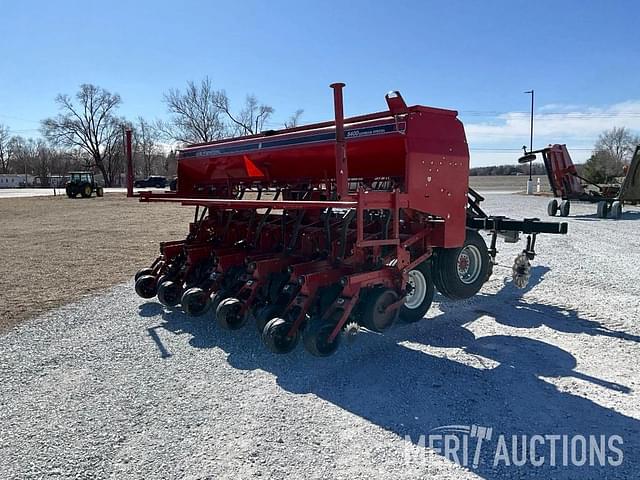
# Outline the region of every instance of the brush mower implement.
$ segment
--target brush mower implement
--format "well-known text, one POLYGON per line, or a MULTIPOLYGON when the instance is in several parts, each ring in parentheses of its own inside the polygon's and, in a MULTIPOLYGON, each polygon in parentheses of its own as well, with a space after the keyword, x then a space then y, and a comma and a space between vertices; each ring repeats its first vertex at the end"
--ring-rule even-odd
POLYGON ((536 159, 536 154, 541 154, 554 198, 548 203, 547 212, 549 216, 556 216, 567 217, 570 213, 571 202, 575 201, 596 203, 596 214, 598 218, 606 218, 621 219, 624 205, 637 205, 640 200, 640 144, 636 149, 631 162, 621 183, 602 185, 594 183, 579 175, 576 167, 573 162, 565 145, 555 144, 543 149, 527 152, 519 159, 519 163, 528 163, 536 159))

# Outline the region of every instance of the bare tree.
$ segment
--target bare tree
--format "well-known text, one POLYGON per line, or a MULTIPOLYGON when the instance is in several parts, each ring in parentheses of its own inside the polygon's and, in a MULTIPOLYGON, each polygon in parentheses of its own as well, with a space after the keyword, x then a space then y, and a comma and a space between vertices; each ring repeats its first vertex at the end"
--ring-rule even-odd
POLYGON ((192 81, 188 82, 186 90, 183 92, 178 89, 173 89, 164 95, 164 99, 172 118, 167 122, 158 122, 157 127, 168 137, 182 143, 190 143, 209 142, 224 137, 226 128, 225 123, 221 118, 222 114, 218 106, 218 96, 220 92, 215 91, 209 78, 205 77, 198 86, 192 81))
POLYGON ((613 129, 603 132, 599 137, 594 147, 594 152, 585 164, 584 171, 585 176, 595 183, 606 183, 617 177, 624 176, 624 164, 630 160, 637 144, 640 144, 640 137, 634 135, 625 127, 620 128, 614 127, 613 129))
POLYGON ((300 119, 304 112, 304 110, 302 109, 298 109, 291 115, 287 121, 285 121, 284 126, 286 128, 291 128, 295 127, 299 125, 300 119))
POLYGON ((35 174, 34 159, 36 155, 36 143, 32 138, 27 139, 20 136, 13 136, 10 141, 8 147, 12 154, 9 166, 9 170, 14 173, 25 174, 25 180, 27 174, 35 174))
POLYGON ((215 90, 210 79, 206 77, 199 84, 188 82, 186 90, 171 89, 164 97, 164 101, 167 105, 171 118, 167 121, 158 121, 156 126, 166 137, 185 144, 204 143, 236 135, 256 134, 263 130, 266 123, 274 113, 274 109, 270 106, 260 103, 255 95, 248 95, 242 108, 237 114, 232 111, 229 98, 224 90, 215 90))
POLYGON ((259 103, 255 95, 247 95, 243 109, 237 115, 231 114, 230 103, 225 91, 219 91, 217 98, 218 106, 226 115, 231 122, 231 131, 232 135, 237 135, 258 134, 263 128, 265 123, 275 111, 272 107, 259 103))
POLYGON ((67 147, 77 147, 87 152, 91 157, 95 165, 103 175, 106 185, 111 187, 112 176, 108 174, 105 160, 109 147, 109 142, 112 142, 114 134, 120 130, 115 112, 121 103, 121 97, 97 86, 89 84, 83 84, 75 96, 76 103, 67 95, 60 94, 55 98, 61 112, 57 117, 43 120, 41 129, 44 136, 55 145, 61 145, 67 147))
POLYGON ((161 152, 158 140, 158 133, 155 127, 143 118, 139 116, 135 126, 136 149, 135 147, 136 156, 141 158, 142 162, 142 172, 143 176, 147 177, 155 171, 154 164, 161 152))
POLYGON ((637 145, 640 144, 640 136, 632 134, 630 130, 625 127, 615 127, 602 133, 599 137, 594 148, 596 152, 606 152, 612 158, 621 163, 625 163, 631 159, 637 145))
POLYGON ((7 126, 0 124, 0 173, 9 173, 9 167, 11 159, 12 154, 11 145, 11 137, 9 128, 7 126))

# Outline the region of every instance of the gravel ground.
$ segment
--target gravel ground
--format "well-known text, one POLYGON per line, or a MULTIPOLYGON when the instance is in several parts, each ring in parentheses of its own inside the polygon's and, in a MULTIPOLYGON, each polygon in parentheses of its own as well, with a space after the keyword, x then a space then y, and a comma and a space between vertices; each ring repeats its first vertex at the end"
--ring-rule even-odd
MULTIPOLYGON (((638 478, 640 474, 639 329, 637 325, 640 252, 637 230, 640 211, 627 212, 623 221, 596 220, 592 206, 575 206, 568 237, 541 236, 530 288, 520 292, 508 282, 510 263, 519 247, 501 244, 501 263, 481 294, 466 302, 451 303, 438 297, 426 321, 396 328, 384 336, 364 333, 330 359, 317 360, 300 349, 286 357, 266 353, 252 327, 233 333, 219 331, 205 321, 191 319, 136 297, 129 283, 17 326, 0 337, 0 478, 340 478, 510 479, 515 478, 638 478), (622 465, 602 467, 550 465, 492 466, 498 434, 510 435, 619 435, 624 440, 622 465), (420 436, 447 425, 492 427, 492 438, 485 441, 477 466, 459 466, 441 452, 421 446, 420 436)), ((486 211, 514 216, 543 216, 546 199, 511 195, 488 195, 486 211)))

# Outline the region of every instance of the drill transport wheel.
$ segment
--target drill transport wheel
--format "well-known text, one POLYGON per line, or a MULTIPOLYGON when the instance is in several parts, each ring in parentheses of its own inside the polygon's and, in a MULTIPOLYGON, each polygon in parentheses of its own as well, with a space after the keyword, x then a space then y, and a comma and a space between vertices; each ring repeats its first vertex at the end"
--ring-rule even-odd
POLYGON ((607 218, 607 217, 609 213, 609 204, 605 201, 599 201, 597 205, 597 217, 600 218, 607 218))
POLYGON ((622 203, 619 201, 614 201, 611 206, 611 218, 616 219, 616 220, 621 218, 622 214, 622 203))
POLYGON ((467 235, 465 243, 462 247, 447 249, 440 249, 435 256, 432 266, 432 277, 435 285, 439 292, 452 300, 469 298, 478 293, 487 279, 491 261, 486 244, 478 232, 474 230, 467 230, 467 235))

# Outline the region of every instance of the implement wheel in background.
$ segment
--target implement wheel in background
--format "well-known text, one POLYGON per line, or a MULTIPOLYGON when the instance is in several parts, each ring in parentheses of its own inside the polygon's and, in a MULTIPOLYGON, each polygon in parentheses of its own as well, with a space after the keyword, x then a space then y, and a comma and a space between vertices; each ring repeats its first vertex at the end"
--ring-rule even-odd
POLYGON ((488 278, 491 261, 485 241, 476 230, 467 230, 467 236, 462 247, 446 249, 438 249, 433 258, 431 270, 434 283, 439 292, 448 298, 456 300, 469 298, 477 293, 488 278))
POLYGON ((569 200, 565 200, 561 202, 560 207, 560 216, 562 217, 566 217, 569 215, 570 211, 570 202, 569 200))
POLYGON ((609 211, 609 206, 608 202, 604 201, 600 201, 597 205, 597 217, 600 218, 607 218, 609 211))
POLYGON ((135 274, 134 279, 136 282, 141 276, 146 275, 152 275, 153 273, 153 269, 151 268, 146 267, 141 269, 135 274))
POLYGON ((620 219, 622 215, 622 203, 619 201, 614 201, 611 206, 611 218, 616 219, 620 219))
POLYGON ((557 199, 553 199, 548 203, 547 210, 548 215, 553 217, 556 216, 559 208, 557 199))
POLYGON ((408 272, 408 286, 409 292, 403 305, 400 310, 400 319, 407 323, 419 321, 423 318, 431 306, 435 292, 435 287, 431 275, 430 267, 428 262, 424 262, 408 272))
POLYGON ((224 300, 230 297, 231 293, 226 289, 222 289, 210 295, 210 308, 213 312, 215 318, 218 306, 224 300))

